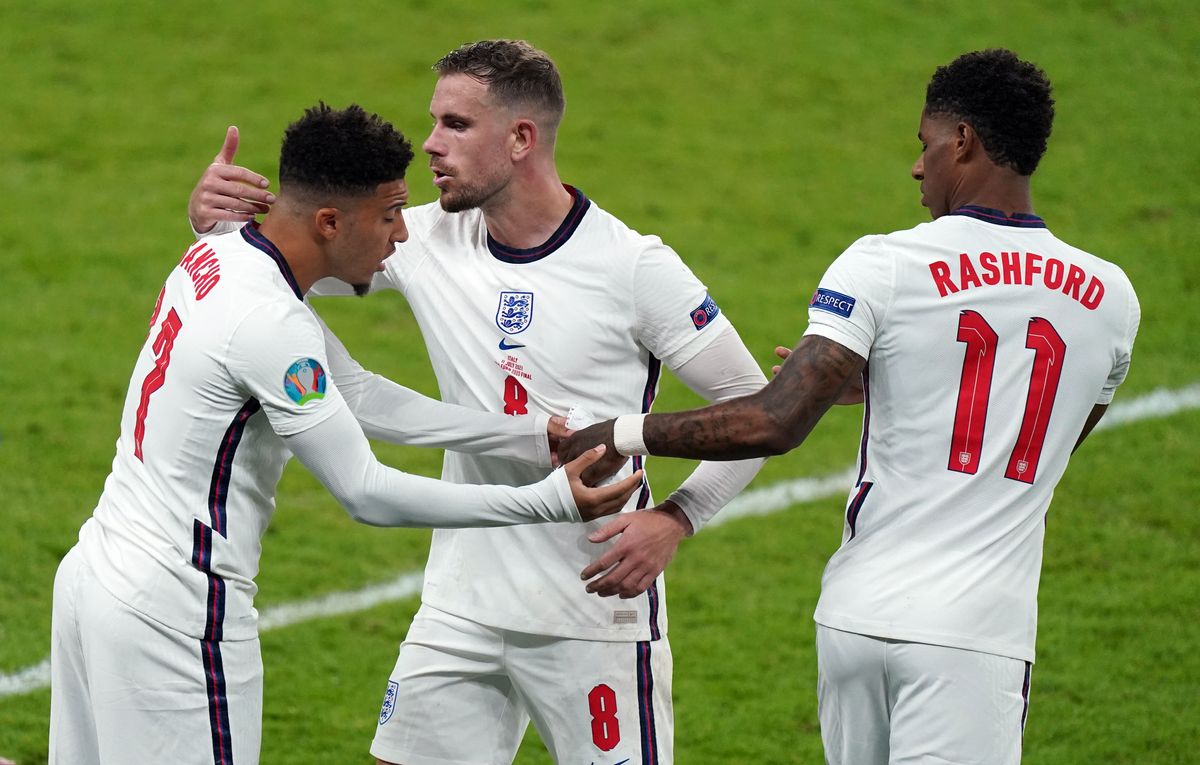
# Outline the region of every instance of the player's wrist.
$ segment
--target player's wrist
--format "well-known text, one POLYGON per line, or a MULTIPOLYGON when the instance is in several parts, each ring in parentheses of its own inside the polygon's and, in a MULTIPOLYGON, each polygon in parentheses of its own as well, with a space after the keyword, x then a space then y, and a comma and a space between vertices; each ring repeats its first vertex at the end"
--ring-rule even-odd
POLYGON ((643 440, 643 424, 646 414, 625 415, 615 418, 613 426, 613 444, 619 454, 625 456, 647 455, 649 453, 643 440))
POLYGON ((694 527, 690 519, 684 511, 678 505, 668 499, 657 510, 666 514, 679 524, 685 536, 692 536, 694 533, 694 527))

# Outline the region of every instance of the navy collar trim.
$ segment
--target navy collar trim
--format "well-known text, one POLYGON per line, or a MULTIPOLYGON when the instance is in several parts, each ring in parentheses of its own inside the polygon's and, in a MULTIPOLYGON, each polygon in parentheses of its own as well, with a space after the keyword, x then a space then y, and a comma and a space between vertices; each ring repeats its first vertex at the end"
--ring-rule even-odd
POLYGON ((995 224, 1023 228, 1047 228, 1043 218, 1035 215, 1022 213, 1015 213, 1011 215, 999 210, 975 205, 965 205, 949 214, 953 215, 960 215, 974 218, 995 224))
POLYGON ((291 268, 276 246, 261 233, 257 222, 252 221, 244 226, 240 231, 243 238, 247 243, 263 252, 274 260, 285 280, 292 289, 298 299, 303 299, 303 295, 300 290, 291 268))
POLYGON ((503 262, 519 264, 535 262, 549 255, 566 243, 580 224, 591 203, 581 191, 574 187, 564 184, 564 188, 574 196, 573 205, 555 232, 541 245, 527 249, 520 249, 509 247, 495 240, 489 232, 487 236, 487 246, 494 257, 503 262))

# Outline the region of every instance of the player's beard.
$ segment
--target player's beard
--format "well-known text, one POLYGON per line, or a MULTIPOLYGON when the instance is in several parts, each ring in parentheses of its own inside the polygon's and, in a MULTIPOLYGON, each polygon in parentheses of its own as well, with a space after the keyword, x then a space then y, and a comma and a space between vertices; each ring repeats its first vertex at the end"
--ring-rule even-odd
POLYGON ((359 283, 351 285, 356 296, 363 297, 369 293, 371 285, 368 281, 368 283, 359 283))
POLYGON ((507 179, 502 177, 493 177, 478 183, 461 183, 458 189, 440 192, 439 203, 443 210, 451 214, 481 207, 499 191, 507 185, 507 179))

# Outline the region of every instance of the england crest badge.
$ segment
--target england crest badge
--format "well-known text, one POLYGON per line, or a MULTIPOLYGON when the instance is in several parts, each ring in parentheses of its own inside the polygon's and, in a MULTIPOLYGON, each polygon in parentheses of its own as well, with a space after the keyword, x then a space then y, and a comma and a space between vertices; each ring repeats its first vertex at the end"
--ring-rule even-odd
POLYGON ((394 711, 396 699, 398 691, 398 684, 394 681, 389 681, 379 716, 379 725, 382 725, 390 719, 394 711))
POLYGON ((508 334, 515 334, 525 331, 530 325, 532 320, 533 302, 534 294, 530 292, 501 291, 496 316, 496 323, 501 330, 508 334))

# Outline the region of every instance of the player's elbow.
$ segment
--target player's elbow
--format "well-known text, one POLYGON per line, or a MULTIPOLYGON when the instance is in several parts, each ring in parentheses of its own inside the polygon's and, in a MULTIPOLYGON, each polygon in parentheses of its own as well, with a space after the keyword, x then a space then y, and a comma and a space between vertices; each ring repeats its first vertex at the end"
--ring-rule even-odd
POLYGON ((344 490, 334 493, 335 498, 353 520, 361 524, 378 527, 394 525, 380 511, 380 504, 372 501, 365 491, 344 490))
POLYGON ((760 430, 758 448, 761 456, 777 456, 785 454, 795 448, 803 440, 803 436, 799 436, 779 423, 772 421, 760 430))

